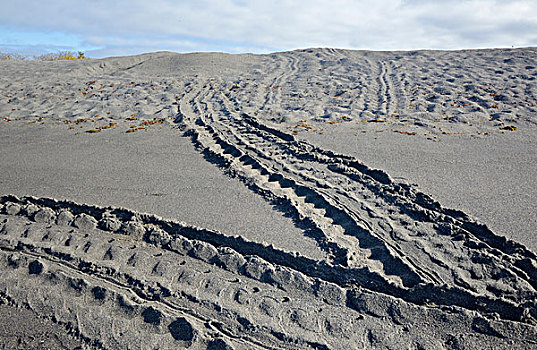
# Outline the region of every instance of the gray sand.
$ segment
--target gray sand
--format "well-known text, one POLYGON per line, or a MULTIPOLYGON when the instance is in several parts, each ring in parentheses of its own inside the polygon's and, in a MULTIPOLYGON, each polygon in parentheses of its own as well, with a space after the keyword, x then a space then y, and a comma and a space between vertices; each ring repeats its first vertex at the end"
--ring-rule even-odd
POLYGON ((83 349, 82 343, 66 333, 64 328, 46 319, 41 319, 29 310, 12 307, 2 304, 0 307, 0 318, 3 322, 0 326, 1 349, 9 350, 18 349, 51 349, 66 350, 83 349))
POLYGON ((535 48, 509 50, 378 52, 313 49, 266 55, 181 54, 161 53, 76 62, 1 62, 0 67, 0 197, 0 299, 11 311, 29 312, 87 348, 297 349, 404 348, 447 349, 485 348, 532 349, 537 343, 537 242, 533 236, 536 226, 536 123, 537 101, 535 48))
POLYGON ((178 131, 167 125, 138 134, 125 134, 123 130, 111 130, 105 134, 65 134, 65 130, 43 126, 19 126, 10 124, 0 130, 0 143, 3 150, 1 161, 4 166, 0 170, 0 187, 7 193, 18 195, 47 196, 59 199, 68 199, 80 202, 127 207, 137 211, 151 213, 178 220, 263 242, 318 258, 323 256, 312 239, 305 237, 293 221, 261 198, 252 193, 239 182, 226 176, 217 167, 206 161, 195 149, 189 139, 178 135, 178 131))
POLYGON ((322 135, 308 135, 307 138, 314 143, 341 153, 351 154, 373 167, 386 170, 394 179, 415 184, 424 192, 430 194, 447 207, 459 209, 485 223, 495 232, 525 245, 533 251, 537 251, 537 239, 535 232, 537 225, 537 184, 535 180, 537 173, 537 144, 535 140, 537 136, 533 130, 496 135, 485 138, 474 138, 465 136, 443 137, 440 142, 434 142, 421 138, 390 133, 358 134, 340 128, 322 135), (337 133, 337 138, 332 137, 333 133, 337 133))

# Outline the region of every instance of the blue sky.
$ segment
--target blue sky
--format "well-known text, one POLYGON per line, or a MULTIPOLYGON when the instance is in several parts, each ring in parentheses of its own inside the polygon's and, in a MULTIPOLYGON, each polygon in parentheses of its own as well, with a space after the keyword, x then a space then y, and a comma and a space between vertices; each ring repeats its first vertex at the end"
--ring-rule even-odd
POLYGON ((214 0, 153 0, 149 1, 129 0, 76 2, 69 0, 0 0, 0 52, 11 52, 29 55, 67 50, 86 52, 86 56, 95 57, 127 55, 164 50, 180 52, 211 51, 264 53, 310 47, 330 47, 379 50, 444 49, 537 46, 537 0, 335 0, 327 1, 315 0, 303 1, 281 0, 264 1, 214 0))

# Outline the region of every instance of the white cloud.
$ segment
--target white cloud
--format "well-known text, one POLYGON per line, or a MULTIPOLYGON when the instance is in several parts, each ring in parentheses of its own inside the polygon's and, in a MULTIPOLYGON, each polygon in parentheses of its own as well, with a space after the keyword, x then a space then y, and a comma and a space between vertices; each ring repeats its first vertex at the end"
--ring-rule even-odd
POLYGON ((324 1, 320 0, 301 1, 283 0, 266 1, 208 0, 175 1, 169 0, 140 1, 132 0, 76 2, 64 0, 45 1, 20 0, 0 3, 0 23, 12 29, 22 30, 62 32, 83 37, 81 45, 102 47, 100 54, 106 54, 107 50, 116 52, 122 48, 130 53, 137 47, 152 51, 162 49, 181 51, 210 50, 237 51, 253 51, 282 50, 303 47, 322 46, 367 49, 461 48, 466 47, 528 46, 537 45, 537 1, 523 0, 443 0, 365 0, 361 1, 341 0, 324 1))

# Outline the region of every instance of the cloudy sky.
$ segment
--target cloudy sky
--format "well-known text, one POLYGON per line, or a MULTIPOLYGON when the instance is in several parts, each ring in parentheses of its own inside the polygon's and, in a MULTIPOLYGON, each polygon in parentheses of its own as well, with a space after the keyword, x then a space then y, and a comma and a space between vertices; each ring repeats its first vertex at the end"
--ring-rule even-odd
POLYGON ((65 50, 84 51, 87 56, 98 57, 126 55, 163 50, 182 52, 202 51, 247 52, 264 53, 310 47, 330 47, 379 50, 441 49, 537 46, 537 0, 274 0, 270 1, 252 0, 97 0, 83 1, 61 0, 0 0, 0 52, 32 54, 65 50))

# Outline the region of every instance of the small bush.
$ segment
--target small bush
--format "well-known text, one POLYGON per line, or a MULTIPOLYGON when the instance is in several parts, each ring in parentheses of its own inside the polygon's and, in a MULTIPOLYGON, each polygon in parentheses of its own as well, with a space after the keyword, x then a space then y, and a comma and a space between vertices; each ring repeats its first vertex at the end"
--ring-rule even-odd
POLYGON ((69 51, 62 51, 64 52, 52 53, 46 54, 35 57, 36 60, 45 61, 71 60, 85 59, 86 58, 84 53, 79 51, 78 53, 73 52, 69 51))

